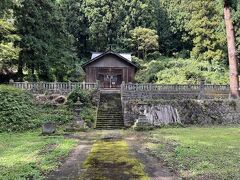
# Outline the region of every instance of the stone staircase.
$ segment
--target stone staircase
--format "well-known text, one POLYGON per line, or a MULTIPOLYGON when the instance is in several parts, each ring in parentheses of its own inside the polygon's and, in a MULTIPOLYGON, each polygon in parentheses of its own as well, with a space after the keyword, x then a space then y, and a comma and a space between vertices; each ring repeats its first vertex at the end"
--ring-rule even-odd
POLYGON ((97 117, 96 129, 122 129, 124 128, 124 124, 122 110, 121 97, 119 93, 106 93, 102 92, 100 96, 100 100, 97 117))

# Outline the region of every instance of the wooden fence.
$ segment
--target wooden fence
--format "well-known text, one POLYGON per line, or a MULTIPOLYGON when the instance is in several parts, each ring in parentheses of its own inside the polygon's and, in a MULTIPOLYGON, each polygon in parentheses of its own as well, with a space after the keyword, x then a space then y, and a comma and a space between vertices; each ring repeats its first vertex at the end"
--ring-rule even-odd
POLYGON ((14 87, 29 91, 30 92, 34 94, 52 93, 63 94, 67 94, 74 90, 74 89, 78 88, 87 90, 98 89, 98 83, 74 82, 10 82, 10 85, 14 86, 14 87))

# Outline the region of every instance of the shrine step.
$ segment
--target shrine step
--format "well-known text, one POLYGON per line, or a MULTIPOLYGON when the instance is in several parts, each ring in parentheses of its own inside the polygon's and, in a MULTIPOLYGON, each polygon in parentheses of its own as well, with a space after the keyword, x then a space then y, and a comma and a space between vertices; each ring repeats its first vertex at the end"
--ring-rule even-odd
POLYGON ((124 128, 124 124, 122 110, 121 97, 119 93, 101 93, 100 96, 100 101, 98 111, 96 126, 96 129, 122 129, 124 128))

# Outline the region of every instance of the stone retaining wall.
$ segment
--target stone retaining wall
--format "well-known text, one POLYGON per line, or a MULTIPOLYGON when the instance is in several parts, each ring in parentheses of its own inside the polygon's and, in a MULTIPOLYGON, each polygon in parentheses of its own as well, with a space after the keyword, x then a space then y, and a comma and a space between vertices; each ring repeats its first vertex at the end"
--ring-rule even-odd
POLYGON ((144 109, 144 113, 147 117, 149 122, 157 126, 161 124, 162 120, 158 114, 161 114, 160 110, 172 108, 178 112, 181 123, 187 125, 202 125, 225 124, 240 124, 240 100, 215 100, 211 99, 207 100, 188 100, 159 100, 155 101, 151 100, 146 101, 123 101, 123 106, 124 118, 125 126, 129 127, 132 126, 138 117, 139 113, 139 103, 144 109))
POLYGON ((227 85, 207 85, 203 84, 197 85, 171 85, 149 84, 133 84, 129 83, 127 84, 123 83, 121 86, 121 91, 122 101, 141 100, 152 100, 163 99, 167 100, 178 99, 225 99, 229 97, 229 91, 230 93, 229 86, 227 85))

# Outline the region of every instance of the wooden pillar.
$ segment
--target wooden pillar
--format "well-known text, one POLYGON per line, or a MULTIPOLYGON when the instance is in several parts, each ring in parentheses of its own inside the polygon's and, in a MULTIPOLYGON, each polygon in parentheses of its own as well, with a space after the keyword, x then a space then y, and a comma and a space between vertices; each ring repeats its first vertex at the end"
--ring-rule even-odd
POLYGON ((126 68, 127 72, 126 75, 127 73, 127 84, 129 81, 129 68, 126 68))

